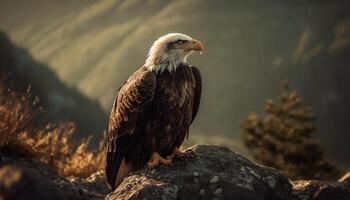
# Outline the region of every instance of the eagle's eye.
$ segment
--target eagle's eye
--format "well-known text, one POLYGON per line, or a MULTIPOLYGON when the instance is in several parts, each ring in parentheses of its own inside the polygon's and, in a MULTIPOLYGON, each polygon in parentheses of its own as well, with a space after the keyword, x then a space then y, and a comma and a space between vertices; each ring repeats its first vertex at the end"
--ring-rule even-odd
POLYGON ((183 40, 178 40, 177 43, 179 45, 181 45, 185 43, 185 41, 183 40))
POLYGON ((180 48, 178 47, 182 45, 187 42, 189 41, 183 40, 177 40, 175 41, 169 42, 166 47, 167 47, 168 50, 174 49, 175 47, 175 49, 180 48))

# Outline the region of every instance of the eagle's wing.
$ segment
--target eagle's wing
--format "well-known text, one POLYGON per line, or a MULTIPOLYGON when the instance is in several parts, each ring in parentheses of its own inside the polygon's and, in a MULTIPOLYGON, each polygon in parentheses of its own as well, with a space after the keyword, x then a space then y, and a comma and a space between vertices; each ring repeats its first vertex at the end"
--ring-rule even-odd
POLYGON ((141 68, 130 77, 121 88, 118 93, 112 109, 109 121, 107 143, 106 173, 107 181, 108 185, 113 189, 117 186, 124 177, 120 177, 120 168, 126 167, 124 161, 125 154, 129 147, 131 136, 135 134, 141 134, 134 130, 137 128, 138 121, 140 123, 141 118, 144 114, 152 101, 156 85, 156 77, 154 73, 143 68, 141 68))
POLYGON ((191 65, 191 69, 195 79, 195 85, 194 92, 193 105, 192 118, 191 123, 192 123, 196 116, 198 112, 201 98, 202 86, 202 80, 200 72, 196 67, 192 66, 191 65))

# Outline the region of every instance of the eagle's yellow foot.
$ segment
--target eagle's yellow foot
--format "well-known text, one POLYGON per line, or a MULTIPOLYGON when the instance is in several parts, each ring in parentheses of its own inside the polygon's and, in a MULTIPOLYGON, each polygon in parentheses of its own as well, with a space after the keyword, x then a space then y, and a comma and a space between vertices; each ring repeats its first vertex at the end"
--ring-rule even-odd
POLYGON ((181 151, 177 148, 175 148, 172 154, 166 158, 172 160, 176 158, 188 158, 195 157, 195 152, 194 154, 193 150, 190 149, 185 151, 181 151))
POLYGON ((157 152, 153 152, 153 153, 150 160, 147 164, 147 168, 149 169, 153 169, 159 165, 161 164, 166 165, 172 165, 172 160, 168 159, 165 159, 160 156, 157 152))

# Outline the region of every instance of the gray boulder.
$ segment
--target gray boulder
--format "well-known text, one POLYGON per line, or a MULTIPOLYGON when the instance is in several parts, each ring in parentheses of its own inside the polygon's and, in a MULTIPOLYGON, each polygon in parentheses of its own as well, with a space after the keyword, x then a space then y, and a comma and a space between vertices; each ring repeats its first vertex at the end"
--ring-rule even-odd
POLYGON ((53 170, 51 166, 46 165, 35 159, 22 159, 6 157, 0 157, 0 200, 14 200, 19 199, 23 200, 42 199, 58 199, 91 200, 103 200, 109 191, 105 183, 105 176, 103 171, 100 171, 93 174, 86 178, 74 177, 64 177, 60 176, 53 170))
POLYGON ((191 148, 196 154, 195 158, 186 159, 186 164, 180 160, 175 161, 175 166, 162 166, 150 171, 143 170, 135 173, 125 178, 122 184, 114 191, 107 195, 106 199, 110 200, 125 199, 145 199, 149 200, 154 199, 220 199, 245 200, 285 200, 292 199, 292 186, 287 178, 285 177, 275 169, 255 164, 246 158, 224 147, 205 145, 197 145, 191 148))
POLYGON ((294 181, 293 185, 295 200, 350 200, 350 187, 347 181, 332 182, 316 180, 310 180, 312 181, 304 180, 294 181))
POLYGON ((55 189, 53 185, 49 183, 49 181, 44 178, 35 171, 30 169, 18 167, 13 165, 5 165, 0 168, 0 199, 7 200, 14 200, 37 199, 45 199, 60 200, 64 199, 62 195, 55 189))
POLYGON ((346 175, 337 182, 300 180, 292 183, 275 169, 255 164, 242 156, 233 152, 229 148, 207 145, 197 145, 191 148, 196 154, 197 158, 186 159, 186 164, 180 160, 175 161, 175 166, 162 166, 150 171, 142 170, 129 175, 116 190, 110 193, 105 183, 105 175, 103 171, 97 172, 86 178, 74 177, 61 177, 50 167, 35 159, 19 159, 0 156, 0 199, 63 199, 86 200, 100 200, 104 199, 113 200, 121 199, 125 200, 136 199, 150 200, 155 199, 212 199, 253 200, 350 200, 350 174, 346 175))

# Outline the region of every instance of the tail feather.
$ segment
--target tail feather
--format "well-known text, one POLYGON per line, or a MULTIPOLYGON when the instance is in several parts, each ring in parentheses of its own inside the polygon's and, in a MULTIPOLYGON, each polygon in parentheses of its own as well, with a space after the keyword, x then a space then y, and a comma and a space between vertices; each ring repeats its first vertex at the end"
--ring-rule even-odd
POLYGON ((116 188, 115 183, 116 178, 118 174, 118 170, 121 163, 123 159, 123 157, 114 155, 117 153, 112 152, 108 152, 107 155, 107 163, 105 171, 106 171, 106 180, 108 187, 112 189, 113 190, 116 188))
POLYGON ((123 180, 128 174, 131 169, 130 165, 128 165, 125 163, 125 159, 123 159, 121 164, 119 168, 117 176, 115 180, 115 186, 117 187, 121 184, 123 180))

